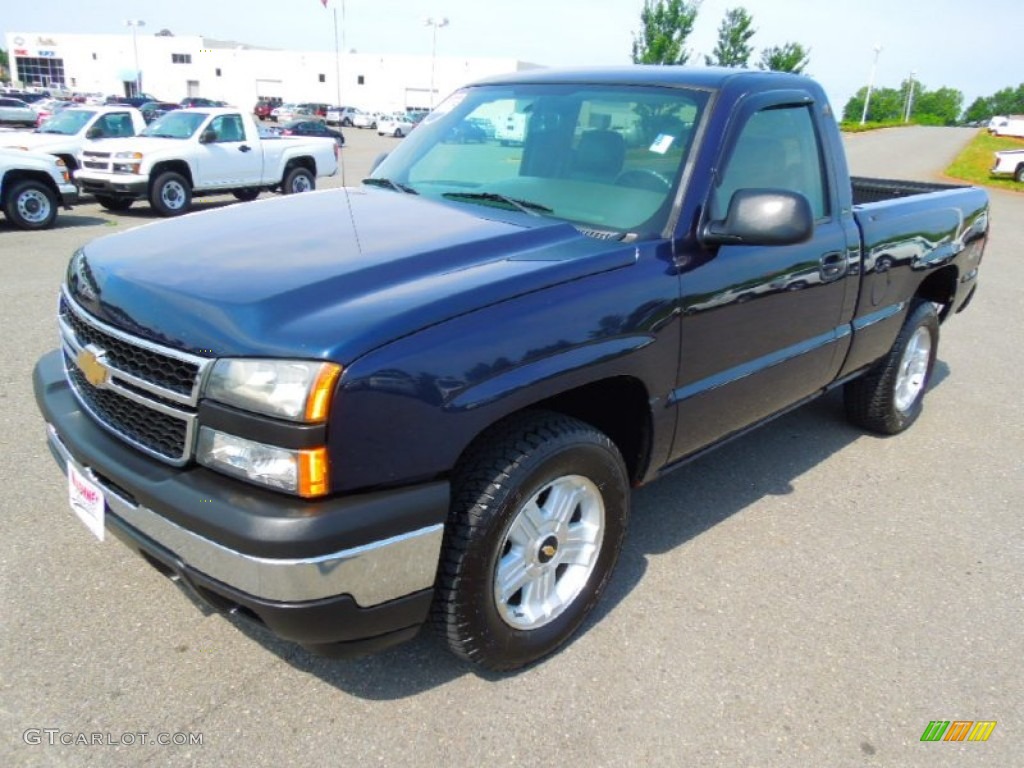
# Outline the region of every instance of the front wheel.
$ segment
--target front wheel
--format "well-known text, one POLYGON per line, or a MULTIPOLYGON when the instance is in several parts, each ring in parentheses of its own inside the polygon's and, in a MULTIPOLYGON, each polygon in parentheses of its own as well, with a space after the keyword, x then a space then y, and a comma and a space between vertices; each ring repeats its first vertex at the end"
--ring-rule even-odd
POLYGON ((404 134, 401 128, 396 128, 394 131, 393 136, 396 138, 402 138, 404 134))
POLYGON ((302 167, 295 167, 286 173, 282 186, 282 192, 285 194, 293 194, 315 190, 315 178, 311 172, 307 169, 302 167))
POLYGON ((51 227, 56 219, 57 211, 57 196, 45 183, 29 179, 15 184, 8 194, 5 209, 6 216, 14 227, 25 230, 37 230, 51 227))
POLYGON ((1024 164, 1017 167, 1014 177, 1015 181, 1019 182, 1024 183, 1024 164))
POLYGON ((160 216, 171 217, 186 213, 190 208, 192 196, 191 185, 185 177, 178 173, 170 171, 160 174, 153 183, 150 193, 150 203, 160 216))
POLYGON ((844 402, 847 415, 851 422, 868 430, 889 435, 897 434, 909 428, 919 416, 934 366, 939 338, 939 322, 935 307, 931 302, 918 302, 912 306, 905 322, 888 354, 863 376, 847 384, 844 389, 844 402))
POLYGON ((626 529, 629 507, 629 480, 619 451, 607 436, 583 422, 559 414, 540 412, 511 419, 495 428, 469 450, 454 473, 452 505, 446 527, 432 614, 433 625, 456 655, 493 670, 514 670, 544 657, 567 642, 595 606, 614 569, 626 529))

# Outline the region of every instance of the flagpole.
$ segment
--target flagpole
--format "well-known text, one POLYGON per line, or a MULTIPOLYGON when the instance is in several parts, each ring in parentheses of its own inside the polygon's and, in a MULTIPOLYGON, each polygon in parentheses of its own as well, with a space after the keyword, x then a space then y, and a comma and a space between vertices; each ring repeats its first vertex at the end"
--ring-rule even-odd
MULTIPOLYGON (((339 49, 338 25, 337 10, 336 6, 332 6, 334 26, 334 39, 335 45, 337 92, 337 105, 340 111, 342 106, 341 95, 341 63, 339 49)), ((344 24, 344 0, 342 6, 343 26, 344 24)), ((340 123, 340 115, 339 117, 339 125, 340 123)))

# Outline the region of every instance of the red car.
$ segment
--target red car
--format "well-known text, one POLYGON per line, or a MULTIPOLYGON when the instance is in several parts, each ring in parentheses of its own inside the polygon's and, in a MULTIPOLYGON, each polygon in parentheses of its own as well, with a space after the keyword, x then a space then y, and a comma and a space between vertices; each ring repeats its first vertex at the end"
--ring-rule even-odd
POLYGON ((276 107, 281 106, 281 100, 276 98, 270 99, 262 99, 258 101, 254 108, 254 114, 259 120, 264 121, 271 117, 271 113, 276 107))

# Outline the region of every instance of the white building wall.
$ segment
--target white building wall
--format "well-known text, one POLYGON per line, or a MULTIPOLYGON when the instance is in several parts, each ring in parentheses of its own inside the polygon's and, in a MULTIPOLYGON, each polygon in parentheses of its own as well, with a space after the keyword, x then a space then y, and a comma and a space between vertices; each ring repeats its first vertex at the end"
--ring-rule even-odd
MULTIPOLYGON (((150 34, 136 35, 137 55, 131 34, 97 35, 14 32, 5 37, 15 84, 19 78, 16 62, 20 52, 34 58, 41 55, 63 61, 66 86, 72 91, 125 95, 126 84, 134 81, 136 54, 143 91, 164 100, 177 101, 191 94, 221 100, 240 107, 250 107, 260 96, 277 96, 292 102, 320 102, 387 111, 430 106, 431 57, 358 53, 335 55, 333 51, 292 51, 261 49, 194 36, 161 37, 150 34), (190 63, 173 63, 175 53, 192 57, 190 63)), ((487 76, 534 67, 515 59, 438 56, 434 61, 434 105, 462 85, 487 76)), ((49 84, 21 83, 22 87, 49 84)))

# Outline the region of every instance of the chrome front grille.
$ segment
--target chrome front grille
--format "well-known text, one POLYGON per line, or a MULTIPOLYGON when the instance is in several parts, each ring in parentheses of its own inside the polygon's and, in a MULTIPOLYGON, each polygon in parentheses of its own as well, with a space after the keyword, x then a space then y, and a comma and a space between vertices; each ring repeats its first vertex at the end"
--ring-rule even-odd
POLYGON ((212 360, 161 346, 123 332, 97 320, 75 303, 65 291, 61 296, 58 315, 67 378, 79 402, 104 428, 145 453, 175 465, 186 464, 192 457, 199 392, 203 374, 212 360), (85 362, 92 368, 90 378, 82 367, 85 362))
POLYGON ((82 154, 84 168, 99 170, 110 171, 111 167, 110 161, 111 153, 92 150, 85 150, 82 154))

